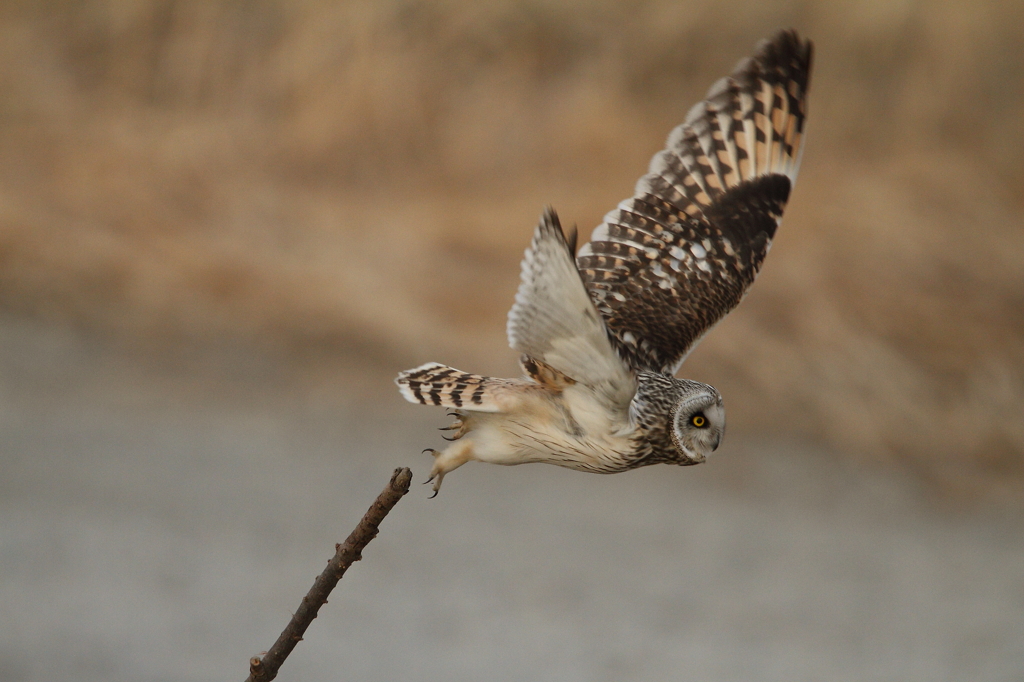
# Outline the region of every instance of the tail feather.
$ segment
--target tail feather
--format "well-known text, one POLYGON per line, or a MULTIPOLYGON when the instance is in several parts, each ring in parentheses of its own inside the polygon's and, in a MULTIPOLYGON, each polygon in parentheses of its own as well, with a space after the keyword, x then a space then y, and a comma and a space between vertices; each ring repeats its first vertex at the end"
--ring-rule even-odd
POLYGON ((438 406, 481 412, 501 412, 502 396, 507 396, 517 382, 511 380, 488 377, 468 373, 437 363, 428 363, 419 367, 399 373, 396 382, 402 395, 410 402, 427 405, 438 406))

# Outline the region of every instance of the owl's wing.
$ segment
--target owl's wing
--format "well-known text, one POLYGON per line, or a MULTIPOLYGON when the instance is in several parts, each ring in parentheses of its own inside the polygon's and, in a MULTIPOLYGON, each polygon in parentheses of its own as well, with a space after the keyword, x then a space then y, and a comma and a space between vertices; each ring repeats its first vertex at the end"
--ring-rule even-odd
POLYGON ((673 373, 704 334, 738 304, 755 277, 769 249, 797 173, 802 147, 813 45, 786 30, 759 45, 754 56, 740 63, 731 77, 719 80, 668 139, 667 148, 652 158, 649 171, 637 184, 635 195, 608 214, 578 255, 579 270, 585 285, 600 312, 620 355, 634 369, 673 373))
POLYGON ((557 370, 575 381, 589 386, 615 404, 628 405, 635 388, 633 375, 613 348, 603 320, 585 288, 574 260, 575 234, 568 240, 563 233, 557 215, 550 207, 543 215, 522 261, 520 286, 508 316, 507 333, 512 348, 557 370))

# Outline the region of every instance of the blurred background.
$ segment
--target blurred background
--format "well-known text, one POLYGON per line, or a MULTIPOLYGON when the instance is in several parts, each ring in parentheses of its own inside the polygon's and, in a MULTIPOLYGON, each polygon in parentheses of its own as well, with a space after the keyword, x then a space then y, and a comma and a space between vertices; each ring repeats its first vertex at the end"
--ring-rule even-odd
POLYGON ((1019 679, 1024 657, 1024 181, 1024 3, 1007 1, 681 2, 415 2, 8 0, 0 5, 0 616, 0 680, 245 678, 248 657, 269 647, 315 576, 398 465, 425 477, 443 414, 405 404, 390 383, 396 371, 434 359, 473 372, 513 376, 517 370, 503 333, 523 251, 545 204, 586 235, 624 197, 687 109, 762 38, 790 26, 816 41, 809 130, 800 176, 769 259, 749 297, 695 351, 680 374, 718 386, 728 404, 729 438, 709 465, 687 469, 657 467, 612 477, 585 476, 551 467, 464 467, 431 503, 417 489, 398 507, 282 671, 281 679, 525 679, 580 680, 1019 679))

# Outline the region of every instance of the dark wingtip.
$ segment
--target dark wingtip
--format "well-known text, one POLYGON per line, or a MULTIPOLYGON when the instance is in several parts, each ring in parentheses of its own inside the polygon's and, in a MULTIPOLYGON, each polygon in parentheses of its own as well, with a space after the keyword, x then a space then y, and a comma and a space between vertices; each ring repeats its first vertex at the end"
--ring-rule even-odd
POLYGON ((810 79, 813 59, 813 41, 801 38, 795 29, 785 29, 779 31, 771 37, 758 43, 752 57, 742 60, 738 65, 732 77, 742 79, 766 72, 774 72, 783 74, 799 83, 802 89, 806 89, 810 79))
POLYGON ((802 39, 796 29, 791 28, 780 30, 769 38, 762 41, 757 45, 755 58, 763 56, 769 58, 787 55, 796 57, 803 61, 809 61, 813 51, 813 42, 808 39, 802 39))
POLYGON ((541 224, 558 235, 565 246, 570 255, 575 258, 578 233, 576 226, 574 225, 568 236, 562 227, 558 215, 553 206, 547 205, 541 217, 541 224))
POLYGON ((561 232, 560 220, 556 211, 550 204, 545 207, 541 217, 541 222, 546 225, 556 228, 561 232))

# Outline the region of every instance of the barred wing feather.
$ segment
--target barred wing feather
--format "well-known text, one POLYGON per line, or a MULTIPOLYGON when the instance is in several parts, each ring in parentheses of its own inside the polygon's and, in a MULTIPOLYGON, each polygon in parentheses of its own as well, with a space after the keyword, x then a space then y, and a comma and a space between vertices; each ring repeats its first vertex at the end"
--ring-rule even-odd
POLYGON ((812 46, 793 31, 784 31, 758 46, 755 56, 740 63, 732 76, 718 81, 668 138, 667 148, 653 158, 648 173, 638 182, 635 195, 609 214, 580 251, 577 260, 582 280, 603 319, 618 353, 632 369, 673 373, 704 334, 738 304, 756 276, 769 249, 798 171, 803 142, 812 46))

